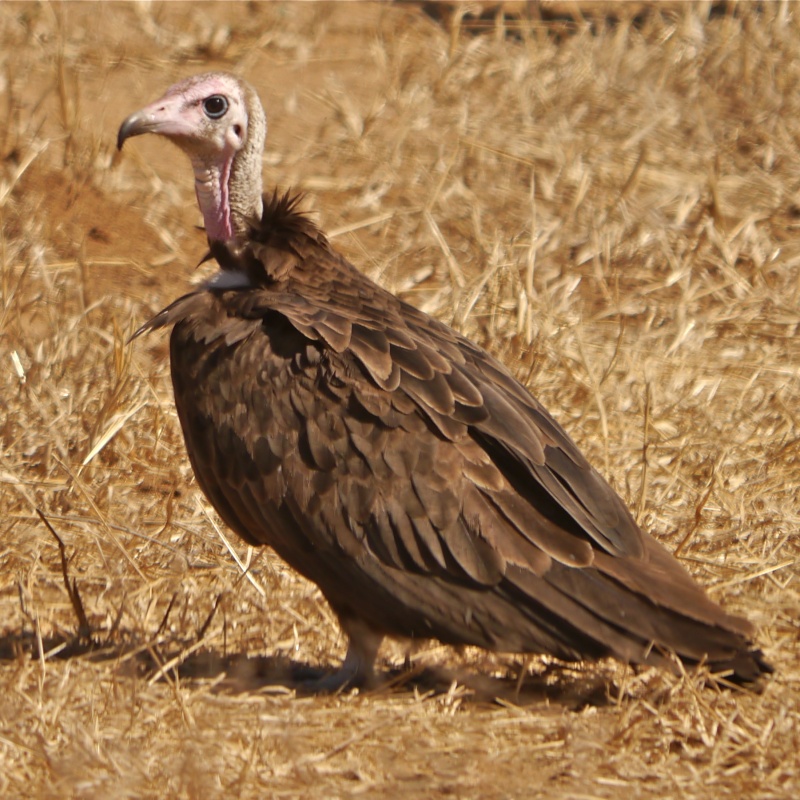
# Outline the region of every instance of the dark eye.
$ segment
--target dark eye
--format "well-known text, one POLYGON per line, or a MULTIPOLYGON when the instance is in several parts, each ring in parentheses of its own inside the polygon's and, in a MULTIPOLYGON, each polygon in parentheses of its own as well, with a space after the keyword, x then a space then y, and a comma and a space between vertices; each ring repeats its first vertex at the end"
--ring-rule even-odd
POLYGON ((207 116, 211 119, 219 119, 227 112, 229 104, 225 96, 219 95, 212 95, 203 101, 203 108, 207 116))

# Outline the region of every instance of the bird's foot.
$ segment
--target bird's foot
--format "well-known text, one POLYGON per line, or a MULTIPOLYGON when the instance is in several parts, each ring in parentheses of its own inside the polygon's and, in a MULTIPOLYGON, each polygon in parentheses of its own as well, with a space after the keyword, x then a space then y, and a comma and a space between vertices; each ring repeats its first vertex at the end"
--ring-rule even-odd
POLYGON ((348 650, 342 666, 335 672, 318 678, 302 681, 302 687, 306 690, 319 693, 333 693, 354 688, 367 689, 374 688, 376 684, 374 665, 383 636, 373 631, 357 619, 340 617, 341 624, 349 638, 348 650))

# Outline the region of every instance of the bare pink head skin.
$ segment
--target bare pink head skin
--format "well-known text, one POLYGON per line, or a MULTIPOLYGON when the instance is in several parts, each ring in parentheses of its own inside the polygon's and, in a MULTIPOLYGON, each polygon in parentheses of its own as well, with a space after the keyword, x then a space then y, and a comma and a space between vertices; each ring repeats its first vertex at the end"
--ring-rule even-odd
POLYGON ((245 232, 248 219, 260 218, 263 209, 262 196, 261 162, 267 127, 262 105, 255 90, 246 82, 231 73, 215 72, 193 76, 170 87, 160 99, 129 116, 121 125, 118 136, 118 149, 129 138, 147 133, 156 133, 169 139, 188 155, 194 171, 196 195, 204 219, 206 232, 210 241, 224 241, 245 232))

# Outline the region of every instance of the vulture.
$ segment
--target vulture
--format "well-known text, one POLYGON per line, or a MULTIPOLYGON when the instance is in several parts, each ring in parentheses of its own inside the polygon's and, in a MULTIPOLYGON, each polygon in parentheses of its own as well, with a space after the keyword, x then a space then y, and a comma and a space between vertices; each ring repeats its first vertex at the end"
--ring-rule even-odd
POLYGON ((262 192, 261 164, 267 125, 257 91, 234 74, 213 71, 175 83, 160 99, 129 116, 120 126, 117 145, 149 132, 168 138, 189 157, 216 275, 157 314, 133 335, 170 327, 170 366, 177 411, 196 480, 225 523, 251 546, 269 545, 290 566, 318 586, 347 635, 348 649, 340 670, 326 679, 326 688, 371 684, 382 638, 429 639, 517 654, 548 654, 566 662, 613 656, 627 663, 677 667, 675 656, 687 665, 704 664, 748 684, 772 669, 752 643, 753 626, 713 602, 673 555, 638 526, 622 499, 587 461, 562 427, 500 362, 468 338, 389 293, 360 272, 332 247, 322 230, 299 209, 297 195, 262 192))

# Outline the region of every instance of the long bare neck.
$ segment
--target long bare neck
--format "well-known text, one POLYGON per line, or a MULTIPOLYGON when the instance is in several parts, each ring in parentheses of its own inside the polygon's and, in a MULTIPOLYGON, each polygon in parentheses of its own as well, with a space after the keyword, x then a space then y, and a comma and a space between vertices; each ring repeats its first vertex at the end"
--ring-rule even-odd
POLYGON ((267 127, 265 114, 261 103, 255 91, 249 85, 246 89, 249 121, 247 135, 244 147, 237 154, 233 161, 229 182, 229 195, 231 214, 231 226, 235 234, 246 233, 248 220, 260 220, 263 211, 262 190, 262 163, 267 127))
POLYGON ((248 230, 248 220, 260 220, 263 211, 262 194, 262 157, 266 135, 266 118, 260 101, 254 90, 247 86, 248 124, 243 147, 231 157, 209 162, 201 153, 191 156, 195 178, 195 186, 198 203, 204 218, 205 230, 210 241, 226 241, 237 235, 245 235, 248 230))

